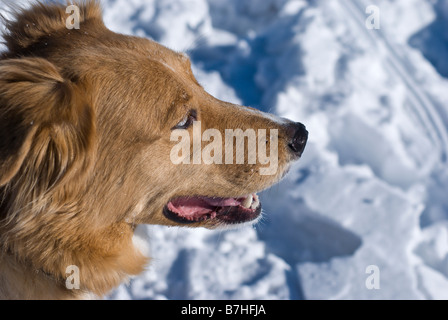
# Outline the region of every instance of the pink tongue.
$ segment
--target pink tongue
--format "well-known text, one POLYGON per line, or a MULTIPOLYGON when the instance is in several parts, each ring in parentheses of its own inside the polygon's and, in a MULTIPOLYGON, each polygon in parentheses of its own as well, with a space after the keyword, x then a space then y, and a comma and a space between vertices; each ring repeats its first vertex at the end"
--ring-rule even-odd
POLYGON ((214 212, 216 209, 216 207, 235 206, 239 205, 241 202, 236 199, 232 198, 216 198, 198 197, 196 198, 180 198, 172 201, 168 203, 168 208, 169 210, 187 218, 193 218, 198 217, 202 215, 214 212))

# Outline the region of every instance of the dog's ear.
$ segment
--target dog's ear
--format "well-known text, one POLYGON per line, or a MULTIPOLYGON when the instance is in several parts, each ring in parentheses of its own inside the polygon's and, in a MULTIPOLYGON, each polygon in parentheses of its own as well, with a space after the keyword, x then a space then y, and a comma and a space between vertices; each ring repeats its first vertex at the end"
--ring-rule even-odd
POLYGON ((52 185, 75 170, 80 175, 89 164, 88 155, 94 144, 94 113, 90 103, 86 100, 85 93, 73 83, 65 79, 54 65, 45 59, 37 58, 21 58, 0 61, 0 186, 7 184, 21 171, 48 186, 52 185))
POLYGON ((99 27, 104 27, 100 2, 95 0, 85 0, 76 2, 76 5, 69 6, 70 3, 75 4, 71 1, 34 1, 32 6, 24 7, 12 1, 6 4, 5 10, 7 10, 11 18, 3 17, 0 12, 0 21, 3 27, 2 38, 9 52, 14 56, 20 55, 25 50, 36 45, 42 44, 42 39, 52 34, 67 31, 68 26, 67 23, 73 23, 72 18, 76 17, 80 25, 84 24, 88 21, 94 23, 99 27), (45 2, 51 2, 53 5, 49 5, 45 2))

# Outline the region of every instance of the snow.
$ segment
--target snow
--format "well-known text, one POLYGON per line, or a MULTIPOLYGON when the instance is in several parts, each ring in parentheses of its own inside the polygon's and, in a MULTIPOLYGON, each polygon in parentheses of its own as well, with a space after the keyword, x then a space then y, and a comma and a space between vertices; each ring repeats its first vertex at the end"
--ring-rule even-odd
POLYGON ((309 143, 302 158, 281 183, 261 194, 265 216, 257 226, 225 231, 139 226, 139 234, 149 240, 152 262, 146 271, 110 294, 108 299, 448 299, 448 112, 448 1, 444 0, 337 0, 103 0, 106 25, 114 31, 152 38, 175 50, 186 51, 192 58, 194 71, 200 83, 211 93, 221 99, 252 106, 304 123, 310 132, 309 143), (369 30, 365 27, 366 7, 373 4, 380 9, 381 28, 369 30), (369 270, 377 271, 378 290, 366 285, 372 275, 369 270))

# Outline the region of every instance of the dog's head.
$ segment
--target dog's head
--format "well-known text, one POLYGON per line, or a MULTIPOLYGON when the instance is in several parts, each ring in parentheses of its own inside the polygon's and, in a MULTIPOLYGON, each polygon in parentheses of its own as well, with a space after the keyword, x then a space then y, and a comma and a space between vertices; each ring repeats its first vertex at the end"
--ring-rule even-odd
POLYGON ((205 92, 192 73, 188 57, 149 40, 112 33, 103 25, 99 8, 94 2, 80 7, 80 29, 69 29, 65 26, 68 16, 63 6, 37 6, 29 11, 22 12, 20 18, 8 23, 5 38, 9 49, 0 63, 0 184, 8 193, 27 184, 34 197, 47 197, 48 205, 63 211, 68 200, 76 201, 76 206, 89 213, 102 225, 123 220, 137 224, 142 223, 212 227, 255 221, 260 214, 261 206, 256 193, 279 181, 287 171, 291 163, 301 156, 307 139, 307 132, 303 125, 269 115, 257 110, 220 101, 205 92))

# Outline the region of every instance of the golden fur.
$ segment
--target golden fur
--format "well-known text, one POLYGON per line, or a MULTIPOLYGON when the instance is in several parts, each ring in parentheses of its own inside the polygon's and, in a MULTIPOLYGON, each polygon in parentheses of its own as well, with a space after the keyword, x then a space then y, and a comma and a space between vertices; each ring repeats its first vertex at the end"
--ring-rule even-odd
MULTIPOLYGON (((48 5, 37 3, 30 8, 17 10, 13 18, 4 22, 6 30, 3 36, 7 49, 0 61, 0 299, 80 299, 91 293, 101 297, 130 276, 141 273, 149 261, 134 245, 132 239, 137 224, 179 225, 162 214, 163 206, 178 195, 204 195, 222 197, 235 197, 265 189, 278 181, 285 174, 293 158, 286 145, 287 134, 283 126, 261 112, 218 100, 206 93, 193 76, 188 58, 150 40, 113 33, 104 26, 99 4, 93 0, 77 4, 81 9, 81 29, 68 30, 65 25, 67 17, 64 6, 56 4, 48 5), (279 128, 279 171, 271 176, 257 175, 259 165, 173 165, 170 160, 170 130, 192 108, 196 109, 203 128, 216 128, 222 131, 226 128, 279 128), (66 269, 70 264, 80 267, 81 290, 68 290, 65 285, 66 269)), ((189 226, 213 228, 220 226, 212 221, 196 222, 189 226)))

